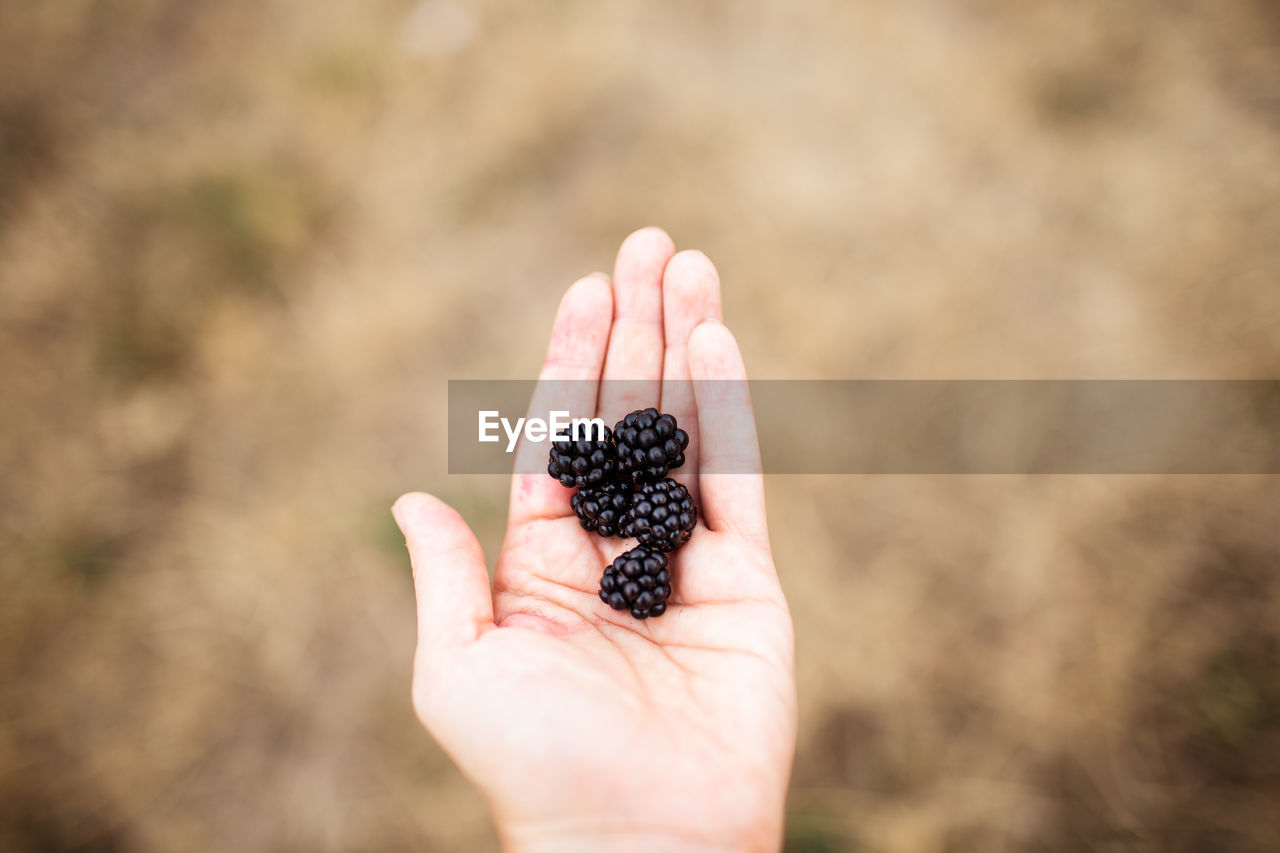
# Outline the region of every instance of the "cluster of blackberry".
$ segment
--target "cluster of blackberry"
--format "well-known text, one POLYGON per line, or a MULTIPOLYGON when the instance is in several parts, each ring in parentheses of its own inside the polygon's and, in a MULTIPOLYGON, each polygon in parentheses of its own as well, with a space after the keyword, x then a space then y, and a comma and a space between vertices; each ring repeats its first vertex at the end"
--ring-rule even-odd
POLYGON ((578 487, 570 502, 583 528, 605 537, 620 536, 637 539, 638 545, 620 555, 604 570, 599 597, 616 610, 628 610, 636 620, 659 616, 666 611, 671 585, 667 555, 690 539, 697 517, 697 509, 686 487, 666 475, 684 464, 689 437, 672 416, 651 407, 628 414, 602 436, 567 437, 553 443, 547 472, 566 487, 578 487))

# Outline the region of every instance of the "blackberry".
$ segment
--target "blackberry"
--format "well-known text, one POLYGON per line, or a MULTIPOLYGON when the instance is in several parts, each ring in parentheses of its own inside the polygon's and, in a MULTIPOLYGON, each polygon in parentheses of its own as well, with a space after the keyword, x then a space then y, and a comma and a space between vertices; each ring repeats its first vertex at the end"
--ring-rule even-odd
POLYGON ((673 551, 689 540, 697 519, 697 509, 686 487, 673 479, 667 478, 655 483, 646 483, 637 487, 632 495, 631 507, 624 517, 621 525, 623 536, 636 538, 639 544, 661 552, 673 551))
POLYGON ((676 418, 669 414, 661 414, 653 407, 630 413, 617 423, 614 430, 619 470, 623 477, 637 483, 660 480, 671 470, 679 467, 685 463, 684 451, 689 443, 689 435, 677 426, 676 418))
POLYGON ((571 505, 582 527, 587 530, 596 532, 601 536, 610 537, 619 535, 623 517, 631 507, 632 501, 630 489, 622 483, 612 482, 596 487, 582 487, 571 498, 571 505))
POLYGON ((600 599, 616 610, 629 610, 633 618, 640 619, 660 616, 667 610, 667 601, 671 593, 671 583, 667 555, 642 546, 638 546, 619 555, 605 570, 601 582, 600 599))
POLYGON ((547 472, 565 487, 599 486, 617 479, 618 467, 613 437, 608 427, 603 427, 603 438, 582 438, 577 440, 567 437, 553 442, 547 472))

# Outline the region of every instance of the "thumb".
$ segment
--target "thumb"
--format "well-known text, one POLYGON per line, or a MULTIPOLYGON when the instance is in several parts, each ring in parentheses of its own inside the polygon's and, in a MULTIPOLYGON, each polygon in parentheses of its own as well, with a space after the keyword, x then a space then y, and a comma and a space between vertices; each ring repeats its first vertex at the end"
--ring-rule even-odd
POLYGON ((482 551, 476 537, 459 514, 439 499, 422 493, 410 493, 399 497, 391 511, 405 537, 411 558, 417 603, 418 655, 428 659, 448 650, 468 644, 493 625, 492 594, 482 551))

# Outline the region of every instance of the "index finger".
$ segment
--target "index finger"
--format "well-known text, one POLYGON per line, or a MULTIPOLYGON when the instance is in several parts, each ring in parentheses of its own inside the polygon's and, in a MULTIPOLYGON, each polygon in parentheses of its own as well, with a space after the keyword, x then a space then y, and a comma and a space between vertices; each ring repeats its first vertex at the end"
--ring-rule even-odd
MULTIPOLYGON (((576 416, 591 417, 595 412, 598 385, 609 337, 613 309, 612 292, 607 275, 596 273, 575 282, 563 297, 554 322, 546 358, 530 406, 530 416, 542 417, 552 409, 567 411, 576 416)), ((573 514, 570 504, 570 491, 545 473, 547 458, 533 458, 548 451, 547 445, 533 444, 522 438, 518 446, 511 490, 509 524, 516 524, 539 519, 557 518, 573 514), (539 473, 518 473, 532 470, 539 473)))

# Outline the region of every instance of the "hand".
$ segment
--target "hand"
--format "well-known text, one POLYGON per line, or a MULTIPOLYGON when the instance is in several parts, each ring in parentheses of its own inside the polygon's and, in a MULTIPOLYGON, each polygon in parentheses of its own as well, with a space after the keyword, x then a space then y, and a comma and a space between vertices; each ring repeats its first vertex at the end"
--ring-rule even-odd
MULTIPOLYGON (((393 508, 411 553, 419 612, 413 685, 414 707, 425 726, 488 798, 504 845, 517 850, 765 850, 779 847, 796 724, 792 626, 770 553, 754 422, 745 382, 688 383, 688 379, 746 380, 736 340, 720 322, 719 279, 710 261, 699 252, 676 253, 666 233, 652 227, 632 234, 619 250, 612 282, 600 273, 572 285, 559 307, 541 379, 640 379, 630 383, 565 382, 590 398, 556 403, 576 413, 596 413, 611 425, 629 411, 660 403, 692 436, 686 464, 672 473, 699 501, 700 516, 691 540, 672 555, 673 595, 666 615, 642 621, 610 608, 597 597, 603 566, 635 543, 604 539, 579 527, 566 489, 544 473, 513 476, 508 529, 491 589, 479 543, 462 518, 439 500, 423 494, 405 494, 393 508), (701 467, 754 473, 698 474, 701 467)), ((525 445, 519 454, 545 454, 545 447, 525 445)))

